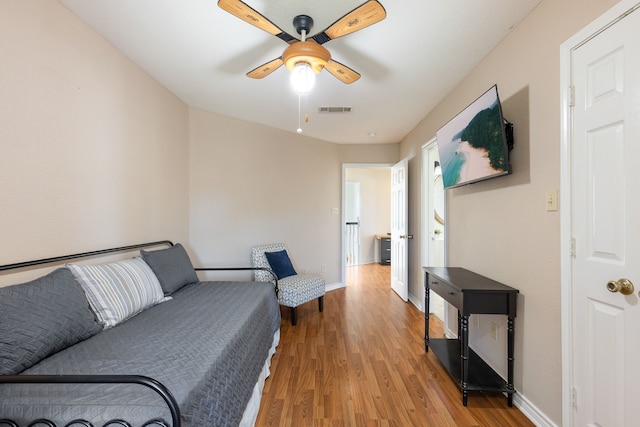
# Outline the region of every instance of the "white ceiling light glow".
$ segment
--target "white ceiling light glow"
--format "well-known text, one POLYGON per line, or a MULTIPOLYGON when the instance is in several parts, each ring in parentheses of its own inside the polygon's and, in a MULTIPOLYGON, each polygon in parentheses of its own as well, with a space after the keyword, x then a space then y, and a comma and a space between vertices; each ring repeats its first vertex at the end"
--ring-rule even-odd
POLYGON ((295 91, 299 94, 303 95, 308 93, 313 87, 316 79, 315 74, 308 63, 304 62, 298 62, 291 73, 290 81, 295 91))

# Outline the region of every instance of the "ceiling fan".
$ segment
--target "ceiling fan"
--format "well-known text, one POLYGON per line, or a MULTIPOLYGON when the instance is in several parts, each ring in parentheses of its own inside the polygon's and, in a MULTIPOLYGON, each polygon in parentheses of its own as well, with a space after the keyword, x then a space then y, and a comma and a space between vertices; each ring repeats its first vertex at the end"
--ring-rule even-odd
POLYGON ((386 12, 383 6, 376 0, 369 0, 343 16, 323 31, 307 38, 313 25, 313 19, 306 15, 299 15, 293 18, 293 24, 301 38, 299 39, 285 32, 261 14, 240 0, 218 0, 219 7, 244 21, 277 37, 289 44, 281 56, 262 65, 248 72, 247 76, 256 79, 264 78, 284 64, 288 70, 294 74, 298 73, 305 74, 307 78, 319 73, 324 69, 344 83, 349 84, 354 82, 360 78, 360 74, 348 67, 332 59, 329 51, 321 45, 331 40, 354 32, 383 20, 386 16, 386 12))

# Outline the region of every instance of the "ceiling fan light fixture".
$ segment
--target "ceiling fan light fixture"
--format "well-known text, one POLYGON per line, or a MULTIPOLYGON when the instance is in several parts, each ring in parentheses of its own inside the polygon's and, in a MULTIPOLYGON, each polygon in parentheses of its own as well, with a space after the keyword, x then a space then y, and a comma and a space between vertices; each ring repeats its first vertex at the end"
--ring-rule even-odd
POLYGON ((290 81, 295 91, 299 94, 305 94, 309 92, 313 87, 315 83, 315 75, 309 63, 304 62, 298 62, 295 66, 291 73, 290 81))

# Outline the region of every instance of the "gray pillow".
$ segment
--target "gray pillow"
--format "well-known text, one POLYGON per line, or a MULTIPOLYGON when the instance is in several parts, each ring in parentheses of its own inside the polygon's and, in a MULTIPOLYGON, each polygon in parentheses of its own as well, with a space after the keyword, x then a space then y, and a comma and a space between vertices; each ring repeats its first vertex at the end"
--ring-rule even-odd
POLYGON ((83 290, 70 271, 65 268, 60 268, 44 276, 30 282, 0 288, 0 374, 5 375, 17 374, 50 355, 96 334, 102 329, 90 307, 83 290))
POLYGON ((167 249, 148 251, 141 250, 141 257, 151 268, 160 282, 164 295, 169 296, 185 285, 196 282, 199 280, 187 253, 182 245, 179 243, 167 249))

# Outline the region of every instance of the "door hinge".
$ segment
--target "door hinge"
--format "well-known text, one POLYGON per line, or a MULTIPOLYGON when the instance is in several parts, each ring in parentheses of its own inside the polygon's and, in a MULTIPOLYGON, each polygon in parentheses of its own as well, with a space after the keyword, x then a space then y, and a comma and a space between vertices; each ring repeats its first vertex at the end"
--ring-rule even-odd
POLYGON ((572 387, 570 395, 570 403, 572 408, 577 409, 578 406, 577 401, 577 392, 575 387, 572 387))
POLYGON ((575 105, 575 86, 570 86, 568 89, 568 99, 569 107, 574 107, 575 105))
POLYGON ((576 241, 574 237, 573 236, 570 240, 569 250, 570 254, 571 257, 574 258, 576 257, 576 241))

